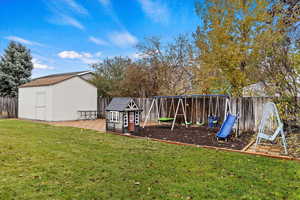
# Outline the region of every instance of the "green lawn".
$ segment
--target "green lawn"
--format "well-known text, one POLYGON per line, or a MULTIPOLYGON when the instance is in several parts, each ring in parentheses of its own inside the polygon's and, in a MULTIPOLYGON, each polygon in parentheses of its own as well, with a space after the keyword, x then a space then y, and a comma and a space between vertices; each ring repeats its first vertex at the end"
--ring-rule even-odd
POLYGON ((300 199, 300 163, 293 161, 288 161, 248 155, 190 147, 180 146, 155 142, 144 139, 135 139, 92 131, 66 127, 57 127, 36 123, 14 120, 0 120, 0 199, 102 199, 106 200, 117 199, 231 199, 300 199))

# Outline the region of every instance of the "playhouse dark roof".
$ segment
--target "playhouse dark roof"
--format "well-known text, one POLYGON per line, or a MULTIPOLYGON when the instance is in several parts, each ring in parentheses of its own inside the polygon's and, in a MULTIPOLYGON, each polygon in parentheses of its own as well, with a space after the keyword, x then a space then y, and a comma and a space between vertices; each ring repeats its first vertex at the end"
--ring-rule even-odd
POLYGON ((107 106, 106 110, 109 111, 123 111, 128 110, 127 107, 131 100, 133 100, 132 98, 128 97, 115 97, 117 98, 113 98, 109 105, 107 106))

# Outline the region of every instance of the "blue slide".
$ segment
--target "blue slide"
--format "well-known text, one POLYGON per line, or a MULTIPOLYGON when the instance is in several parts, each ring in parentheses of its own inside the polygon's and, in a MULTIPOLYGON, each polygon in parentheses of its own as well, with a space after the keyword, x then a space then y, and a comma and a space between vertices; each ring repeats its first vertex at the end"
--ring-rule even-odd
POLYGON ((221 128, 219 132, 218 132, 216 136, 219 138, 225 139, 229 137, 231 133, 233 127, 237 118, 237 117, 231 114, 228 114, 226 119, 224 123, 223 123, 221 128))

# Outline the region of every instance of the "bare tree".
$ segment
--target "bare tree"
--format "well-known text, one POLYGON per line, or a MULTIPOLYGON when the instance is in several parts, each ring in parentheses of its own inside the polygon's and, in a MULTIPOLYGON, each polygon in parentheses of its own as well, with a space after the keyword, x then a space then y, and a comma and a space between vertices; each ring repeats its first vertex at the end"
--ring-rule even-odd
POLYGON ((151 69, 151 78, 154 84, 153 87, 158 88, 158 93, 162 95, 178 95, 186 93, 192 91, 192 82, 193 76, 191 68, 193 67, 194 52, 194 48, 193 44, 190 40, 187 35, 180 35, 175 38, 173 42, 168 43, 164 45, 161 41, 161 39, 157 37, 146 38, 145 41, 137 46, 138 50, 141 52, 141 56, 144 63, 146 65, 151 69))

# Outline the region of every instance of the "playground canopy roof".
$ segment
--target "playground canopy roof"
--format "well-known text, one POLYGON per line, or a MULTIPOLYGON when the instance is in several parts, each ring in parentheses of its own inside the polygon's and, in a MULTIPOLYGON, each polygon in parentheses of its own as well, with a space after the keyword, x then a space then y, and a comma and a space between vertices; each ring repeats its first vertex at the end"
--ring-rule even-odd
POLYGON ((169 96, 154 96, 154 98, 186 98, 201 97, 229 97, 228 95, 224 95, 212 94, 191 94, 189 95, 185 95, 169 96))

